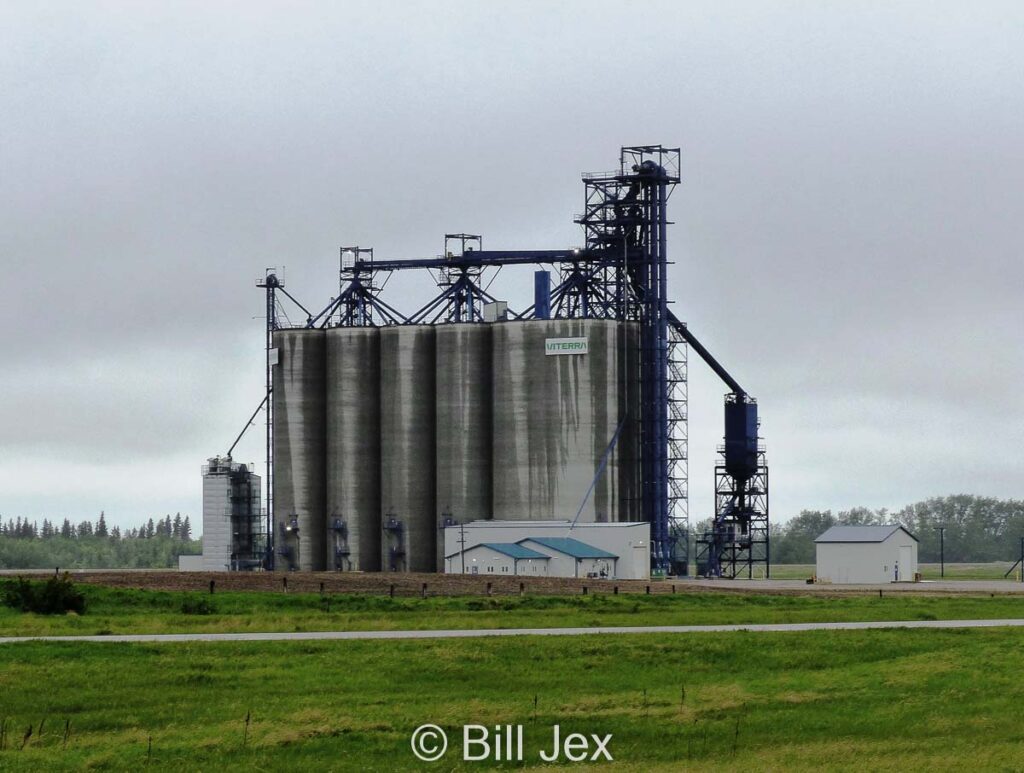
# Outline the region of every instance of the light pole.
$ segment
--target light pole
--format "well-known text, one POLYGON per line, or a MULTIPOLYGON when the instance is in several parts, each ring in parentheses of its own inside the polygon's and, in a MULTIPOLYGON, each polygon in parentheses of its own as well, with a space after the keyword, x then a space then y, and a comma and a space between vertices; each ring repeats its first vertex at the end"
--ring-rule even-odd
POLYGON ((935 527, 940 533, 940 577, 944 579, 944 532, 947 527, 943 526, 935 527))
POLYGON ((459 525, 460 529, 460 537, 459 541, 461 554, 461 572, 464 576, 466 572, 465 557, 465 541, 466 543, 464 525, 461 521, 459 525))

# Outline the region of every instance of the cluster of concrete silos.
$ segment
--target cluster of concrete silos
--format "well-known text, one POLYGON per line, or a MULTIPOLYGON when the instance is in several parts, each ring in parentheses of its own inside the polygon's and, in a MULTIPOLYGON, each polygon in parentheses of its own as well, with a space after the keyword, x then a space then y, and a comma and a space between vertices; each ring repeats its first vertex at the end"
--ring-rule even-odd
POLYGON ((273 367, 273 483, 276 545, 288 554, 279 564, 303 569, 437 571, 443 564, 441 530, 446 521, 554 519, 573 518, 586 498, 580 517, 583 521, 639 520, 638 335, 636 324, 602 320, 532 320, 517 322, 280 330, 273 333, 278 362, 273 367), (544 342, 557 339, 586 339, 586 354, 549 355, 544 342), (588 495, 602 461, 605 467, 588 495))

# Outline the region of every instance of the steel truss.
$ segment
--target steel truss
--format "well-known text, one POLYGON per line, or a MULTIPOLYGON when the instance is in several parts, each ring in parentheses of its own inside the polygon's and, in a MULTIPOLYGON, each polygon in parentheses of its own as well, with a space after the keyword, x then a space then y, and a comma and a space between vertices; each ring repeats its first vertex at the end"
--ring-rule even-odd
POLYGON ((673 562, 675 571, 688 573, 690 561, 689 547, 688 466, 688 369, 687 346, 681 335, 672 327, 669 334, 669 366, 668 389, 669 425, 668 472, 669 532, 675 548, 673 562))
MULTIPOLYGON (((763 448, 759 448, 757 455, 757 470, 750 479, 740 480, 729 474, 724 463, 717 464, 715 470, 716 515, 711 528, 697 538, 697 563, 704 575, 732 579, 744 575, 753 580, 755 566, 763 566, 763 578, 770 578, 769 523, 769 475, 763 448)), ((718 450, 724 459, 724 447, 718 450)))

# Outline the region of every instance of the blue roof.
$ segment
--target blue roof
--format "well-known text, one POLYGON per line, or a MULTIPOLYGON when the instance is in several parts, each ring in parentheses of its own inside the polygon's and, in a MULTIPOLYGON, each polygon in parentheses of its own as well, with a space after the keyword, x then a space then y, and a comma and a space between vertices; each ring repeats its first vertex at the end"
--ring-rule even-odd
POLYGON ((544 554, 514 543, 481 543, 479 546, 488 548, 516 559, 549 559, 550 557, 544 554))
POLYGON ((529 537, 519 542, 531 541, 567 555, 578 559, 589 558, 603 558, 618 559, 617 555, 572 538, 529 537))

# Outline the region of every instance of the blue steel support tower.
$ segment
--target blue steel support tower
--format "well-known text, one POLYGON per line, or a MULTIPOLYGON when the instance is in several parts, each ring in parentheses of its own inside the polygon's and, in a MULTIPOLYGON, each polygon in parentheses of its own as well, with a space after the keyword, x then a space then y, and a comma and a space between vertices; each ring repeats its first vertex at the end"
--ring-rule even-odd
POLYGON ((669 572, 676 557, 676 543, 682 535, 674 534, 671 523, 669 437, 670 433, 669 326, 667 271, 667 201, 670 190, 679 182, 679 150, 650 145, 622 148, 619 169, 612 173, 584 175, 586 211, 576 219, 584 228, 587 255, 601 256, 597 265, 590 270, 600 278, 598 303, 587 304, 592 308, 603 300, 607 317, 639 320, 641 327, 640 341, 641 443, 642 518, 652 524, 652 568, 669 572))

